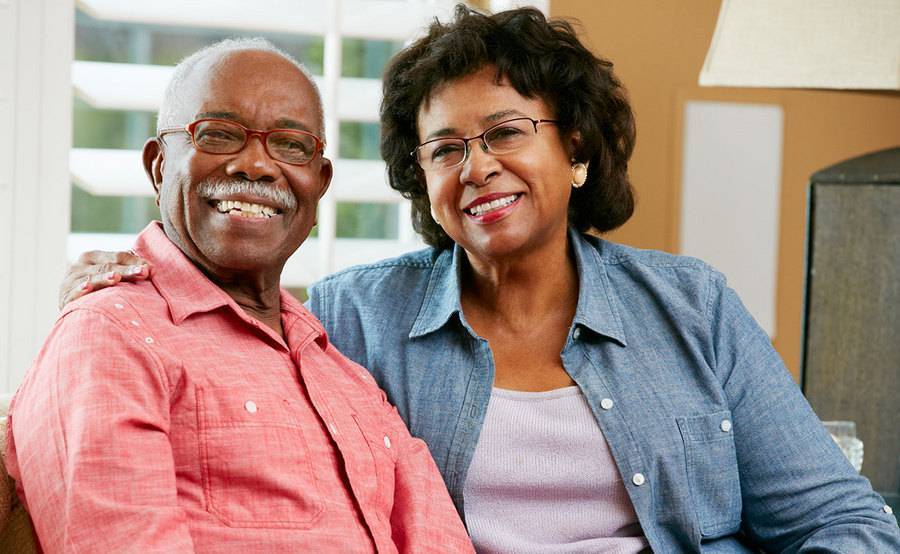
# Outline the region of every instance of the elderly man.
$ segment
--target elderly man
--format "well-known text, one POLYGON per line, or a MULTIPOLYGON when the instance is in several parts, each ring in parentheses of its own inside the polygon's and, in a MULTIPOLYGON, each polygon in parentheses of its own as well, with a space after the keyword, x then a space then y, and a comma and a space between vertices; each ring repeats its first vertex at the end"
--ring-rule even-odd
POLYGON ((142 161, 157 193, 163 223, 152 223, 139 236, 133 250, 154 264, 151 279, 100 292, 66 306, 12 404, 8 465, 34 521, 44 551, 127 552, 467 552, 472 547, 424 442, 412 438, 368 373, 335 350, 317 319, 279 286, 281 268, 314 226, 317 202, 329 185, 333 167, 323 156, 322 105, 314 85, 301 66, 264 41, 226 41, 194 54, 177 67, 161 110, 159 135, 145 143, 142 161))

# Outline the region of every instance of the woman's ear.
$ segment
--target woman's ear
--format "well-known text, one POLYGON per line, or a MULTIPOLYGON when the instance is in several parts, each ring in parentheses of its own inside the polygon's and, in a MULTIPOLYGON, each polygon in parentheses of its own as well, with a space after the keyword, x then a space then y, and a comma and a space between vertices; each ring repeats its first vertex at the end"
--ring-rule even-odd
POLYGON ((160 188, 162 181, 162 168, 164 160, 164 151, 159 139, 154 137, 148 139, 145 143, 142 153, 142 159, 145 172, 150 180, 156 194, 157 204, 159 203, 159 198, 160 188))
POLYGON ((568 154, 570 159, 576 159, 582 143, 582 137, 580 131, 575 130, 569 133, 566 142, 566 146, 568 154))

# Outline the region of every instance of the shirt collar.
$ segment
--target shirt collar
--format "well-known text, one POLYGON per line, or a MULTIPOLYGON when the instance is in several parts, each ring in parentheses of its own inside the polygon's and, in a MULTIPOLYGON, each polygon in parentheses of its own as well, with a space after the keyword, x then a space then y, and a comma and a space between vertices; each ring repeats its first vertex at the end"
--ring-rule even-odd
POLYGON ((594 242, 599 242, 601 247, 604 243, 601 239, 587 236, 570 227, 569 232, 569 240, 574 253, 579 280, 579 293, 576 310, 573 322, 575 326, 585 327, 596 333, 612 339, 623 345, 627 345, 620 317, 614 300, 615 294, 607 272, 607 266, 594 242))
MULTIPOLYGON (((620 318, 613 300, 614 294, 606 271, 607 267, 596 248, 587 237, 570 227, 569 238, 574 253, 579 279, 579 294, 573 323, 625 345, 626 341, 620 318)), ((461 284, 461 274, 464 252, 457 244, 452 249, 442 251, 436 259, 421 308, 409 334, 411 339, 433 332, 446 324, 454 314, 459 314, 461 323, 474 335, 461 316, 462 312, 460 298, 461 284)))
MULTIPOLYGON (((154 265, 150 279, 167 304, 173 321, 177 325, 194 314, 209 312, 227 305, 246 321, 251 319, 230 296, 214 283, 168 238, 160 222, 154 220, 139 235, 135 243, 134 252, 154 265)), ((323 339, 326 333, 320 322, 313 316, 289 293, 282 288, 280 297, 282 314, 290 316, 290 326, 301 321, 312 338, 323 339)))
POLYGON ((460 289, 463 249, 455 244, 452 249, 443 250, 435 261, 422 306, 409 334, 410 339, 425 335, 435 331, 444 325, 455 314, 461 314, 460 289))
POLYGON ((228 305, 233 301, 224 291, 211 282, 175 244, 168 238, 159 222, 153 221, 140 234, 135 243, 134 252, 150 262, 154 266, 150 279, 166 302, 174 323, 179 324, 192 314, 211 311, 220 307, 228 305))

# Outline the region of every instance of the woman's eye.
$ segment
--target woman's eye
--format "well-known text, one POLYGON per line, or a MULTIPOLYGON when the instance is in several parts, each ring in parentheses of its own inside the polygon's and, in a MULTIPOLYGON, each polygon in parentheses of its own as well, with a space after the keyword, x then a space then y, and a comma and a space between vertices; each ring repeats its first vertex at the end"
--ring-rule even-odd
POLYGON ((513 139, 524 135, 524 132, 520 128, 510 126, 508 127, 501 127, 491 131, 489 138, 490 141, 499 141, 513 139))
POLYGON ((455 144, 447 144, 436 147, 433 151, 431 156, 432 160, 440 160, 446 158, 446 157, 455 155, 462 151, 462 146, 455 144))

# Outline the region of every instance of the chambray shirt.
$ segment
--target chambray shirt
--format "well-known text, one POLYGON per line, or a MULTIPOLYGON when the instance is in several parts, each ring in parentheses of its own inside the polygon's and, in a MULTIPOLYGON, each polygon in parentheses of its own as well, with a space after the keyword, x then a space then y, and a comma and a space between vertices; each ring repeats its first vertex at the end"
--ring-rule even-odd
MULTIPOLYGON (((580 281, 577 309, 561 357, 565 369, 584 394, 605 437, 649 543, 655 552, 747 552, 756 547, 787 552, 900 552, 900 531, 896 520, 865 478, 856 474, 818 420, 761 329, 720 274, 699 260, 619 245, 573 231, 568 234, 580 281)), ((337 273, 312 286, 308 304, 341 352, 370 370, 414 435, 426 441, 460 513, 464 515, 463 487, 484 420, 495 374, 490 346, 467 323, 460 304, 460 279, 464 253, 458 246, 444 251, 430 249, 337 273)))
POLYGON ((46 552, 200 552, 447 553, 472 552, 471 544, 424 443, 412 437, 366 371, 340 354, 328 340, 320 323, 284 290, 281 294, 283 337, 247 314, 171 243, 158 223, 151 223, 138 239, 134 250, 155 265, 151 280, 101 291, 67 305, 11 404, 7 466, 32 517, 41 545, 46 552))

